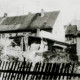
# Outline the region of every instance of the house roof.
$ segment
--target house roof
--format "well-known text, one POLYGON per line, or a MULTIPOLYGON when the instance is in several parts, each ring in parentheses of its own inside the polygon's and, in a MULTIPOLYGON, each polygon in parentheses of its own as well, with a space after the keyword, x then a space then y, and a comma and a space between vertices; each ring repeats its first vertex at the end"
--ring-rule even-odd
POLYGON ((2 17, 0 17, 0 22, 2 19, 2 17))
POLYGON ((68 46, 69 46, 69 44, 65 42, 58 41, 53 39, 47 38, 43 38, 43 40, 47 41, 45 40, 49 41, 54 42, 57 44, 68 46))
MULTIPOLYGON (((38 41, 40 40, 43 39, 44 41, 50 41, 55 43, 55 45, 57 44, 57 45, 61 45, 61 46, 69 46, 70 44, 67 43, 65 42, 57 41, 58 40, 50 39, 50 38, 45 38, 45 37, 36 37, 36 36, 29 36, 29 39, 31 39, 32 42, 33 40, 38 40, 38 41)), ((30 41, 30 40, 29 41, 30 41)))
POLYGON ((75 25, 69 25, 67 26, 66 27, 65 35, 67 36, 68 35, 74 35, 74 37, 77 33, 77 26, 75 25))
MULTIPOLYGON (((18 16, 8 17, 1 22, 0 26, 0 32, 3 31, 3 32, 7 31, 11 31, 12 29, 12 31, 17 30, 15 31, 22 30, 35 29, 43 29, 52 28, 56 20, 59 13, 59 11, 55 11, 51 12, 44 12, 44 16, 43 17, 39 16, 42 15, 40 13, 36 13, 36 14, 31 13, 27 15, 22 16, 18 16)), ((1 21, 2 17, 0 20, 1 21)))
POLYGON ((18 24, 22 24, 24 20, 26 17, 27 16, 15 16, 11 17, 8 17, 0 24, 5 25, 11 25, 18 24))

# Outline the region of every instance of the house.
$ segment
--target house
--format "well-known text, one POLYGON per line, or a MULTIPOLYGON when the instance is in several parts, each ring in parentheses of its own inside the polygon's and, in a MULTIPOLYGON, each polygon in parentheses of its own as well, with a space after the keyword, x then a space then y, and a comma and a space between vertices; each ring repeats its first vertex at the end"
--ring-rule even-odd
POLYGON ((76 25, 72 25, 71 24, 63 26, 65 27, 65 38, 66 40, 65 41, 70 44, 76 44, 76 40, 77 30, 77 26, 76 25))
MULTIPOLYGON (((41 13, 30 13, 27 15, 20 16, 16 16, 8 17, 9 16, 5 13, 3 17, 0 17, 0 39, 7 38, 16 38, 17 43, 19 38, 20 43, 19 43, 22 47, 22 51, 25 44, 25 47, 26 45, 28 41, 27 42, 28 38, 27 40, 28 36, 32 35, 30 36, 38 36, 40 31, 44 30, 45 31, 52 33, 53 28, 57 18, 59 14, 59 11, 48 12, 44 12, 42 9, 41 13)), ((26 49, 26 47, 24 48, 26 49)))
POLYGON ((65 30, 65 42, 67 42, 68 43, 71 50, 71 52, 72 54, 77 53, 77 55, 78 55, 80 48, 78 47, 79 45, 80 40, 79 40, 77 26, 75 25, 68 24, 70 25, 66 25, 64 26, 65 30))
POLYGON ((77 42, 76 46, 77 50, 77 55, 79 55, 80 57, 80 31, 77 31, 77 42))
POLYGON ((39 50, 44 52, 47 51, 53 53, 53 51, 57 50, 58 49, 60 51, 62 51, 68 46, 70 45, 67 43, 55 40, 43 37, 44 38, 32 36, 29 36, 28 41, 29 46, 31 47, 31 45, 35 43, 37 46, 38 44, 42 45, 42 48, 44 49, 39 48, 39 50))

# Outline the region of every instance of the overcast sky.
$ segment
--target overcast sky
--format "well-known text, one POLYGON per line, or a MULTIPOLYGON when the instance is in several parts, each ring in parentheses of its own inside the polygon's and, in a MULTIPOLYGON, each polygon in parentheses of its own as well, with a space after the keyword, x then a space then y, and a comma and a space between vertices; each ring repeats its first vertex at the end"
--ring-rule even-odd
MULTIPOLYGON (((80 0, 0 0, 0 16, 2 16, 5 14, 3 13, 8 13, 8 16, 14 16, 25 15, 29 13, 27 12, 33 12, 31 13, 40 12, 41 9, 45 9, 43 10, 48 12, 51 11, 60 11, 60 19, 61 23, 60 21, 59 24, 57 26, 58 29, 55 30, 59 30, 58 32, 61 32, 59 33, 58 34, 60 37, 60 33, 62 32, 63 35, 63 32, 61 30, 63 29, 61 29, 63 24, 63 27, 65 25, 70 23, 68 22, 71 22, 73 20, 80 20, 80 0), (60 26, 61 24, 61 28, 60 26)), ((61 38, 58 37, 60 40, 62 37, 61 38)))
POLYGON ((40 11, 43 7, 44 11, 53 11, 60 10, 62 14, 62 18, 64 19, 65 17, 65 24, 67 20, 69 22, 71 20, 76 19, 74 18, 79 19, 80 19, 80 0, 0 0, 0 16, 4 16, 3 15, 5 12, 8 13, 8 16, 21 15, 27 14, 29 12, 40 12, 40 11))

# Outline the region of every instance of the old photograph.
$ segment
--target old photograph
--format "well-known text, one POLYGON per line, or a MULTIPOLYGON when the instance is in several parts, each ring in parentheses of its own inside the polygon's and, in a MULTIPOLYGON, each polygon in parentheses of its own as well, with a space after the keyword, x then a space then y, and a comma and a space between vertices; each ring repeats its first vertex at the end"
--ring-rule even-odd
POLYGON ((0 80, 79 80, 80 78, 80 0, 0 0, 0 80))

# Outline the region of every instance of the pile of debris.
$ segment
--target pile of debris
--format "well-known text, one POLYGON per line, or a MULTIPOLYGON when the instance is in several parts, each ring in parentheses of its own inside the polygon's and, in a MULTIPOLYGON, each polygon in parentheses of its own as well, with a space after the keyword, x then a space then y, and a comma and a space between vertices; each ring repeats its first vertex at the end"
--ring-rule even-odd
POLYGON ((17 60, 22 61, 23 61, 24 56, 26 60, 27 61, 36 63, 37 62, 47 62, 56 63, 54 62, 59 63, 68 63, 73 61, 70 59, 70 54, 69 54, 64 51, 60 51, 58 50, 59 51, 55 50, 57 51, 53 50, 53 52, 51 52, 47 50, 47 46, 44 48, 43 49, 44 45, 43 44, 39 45, 41 44, 36 44, 34 43, 30 46, 29 46, 27 51, 22 51, 21 47, 19 46, 12 47, 11 44, 12 41, 9 40, 5 41, 5 42, 4 44, 4 40, 2 40, 0 46, 0 59, 4 60, 8 60, 13 61, 11 60, 15 61, 19 61, 17 60))

